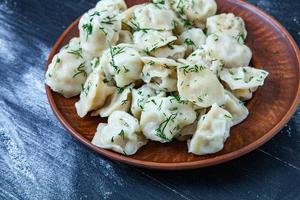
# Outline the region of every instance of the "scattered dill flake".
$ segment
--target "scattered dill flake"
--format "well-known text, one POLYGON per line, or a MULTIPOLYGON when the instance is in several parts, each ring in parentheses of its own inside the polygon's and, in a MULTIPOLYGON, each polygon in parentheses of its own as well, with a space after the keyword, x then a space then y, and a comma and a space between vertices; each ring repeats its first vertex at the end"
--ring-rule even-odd
POLYGON ((154 61, 151 61, 147 64, 152 65, 156 64, 155 63, 154 61))
POLYGON ((199 102, 203 102, 204 101, 202 97, 200 96, 197 98, 199 102))
POLYGON ((192 39, 187 38, 184 40, 184 44, 186 44, 188 46, 195 46, 196 47, 195 43, 191 40, 192 39))
POLYGON ((121 105, 125 105, 128 101, 128 99, 121 101, 121 105))
POLYGON ((67 52, 67 53, 75 55, 77 58, 83 58, 82 55, 82 48, 77 49, 79 50, 71 50, 67 52))
POLYGON ((151 102, 156 105, 157 105, 156 101, 153 99, 152 98, 151 102))
POLYGON ((224 117, 227 118, 231 119, 232 117, 228 115, 225 114, 224 117))
POLYGON ((156 131, 156 136, 157 136, 166 141, 168 142, 172 141, 168 138, 167 138, 164 132, 165 132, 165 129, 170 122, 174 122, 174 120, 177 116, 178 114, 176 113, 171 114, 165 121, 163 121, 155 131, 156 131))
POLYGON ((114 137, 111 138, 111 143, 114 143, 114 137))
POLYGON ((243 69, 243 72, 246 73, 247 73, 247 71, 244 67, 243 69))
POLYGON ((242 78, 234 78, 234 80, 242 80, 242 78))
POLYGON ((86 33, 86 41, 88 39, 89 35, 91 35, 93 31, 93 27, 91 23, 86 23, 88 24, 83 24, 82 29, 83 27, 83 29, 86 33))
POLYGON ((123 139, 125 139, 125 133, 123 129, 122 129, 118 135, 123 139))

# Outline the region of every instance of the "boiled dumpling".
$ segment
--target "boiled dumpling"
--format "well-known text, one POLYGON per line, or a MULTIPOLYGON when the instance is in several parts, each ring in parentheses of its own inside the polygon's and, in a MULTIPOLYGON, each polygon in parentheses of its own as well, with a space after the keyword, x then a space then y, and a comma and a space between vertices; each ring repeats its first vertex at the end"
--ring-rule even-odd
POLYGON ((215 103, 221 106, 224 102, 225 95, 224 93, 224 89, 222 85, 219 81, 216 75, 208 69, 200 65, 185 65, 178 68, 177 72, 178 76, 178 81, 177 85, 179 93, 184 99, 188 100, 201 107, 205 108, 209 107, 215 103))
POLYGON ((96 110, 103 106, 107 98, 108 97, 113 94, 116 88, 105 83, 105 77, 102 71, 100 70, 95 70, 90 74, 85 83, 83 87, 80 95, 80 99, 75 105, 77 112, 77 114, 81 117, 83 117, 90 111, 96 110))
POLYGON ((139 79, 140 73, 142 72, 143 64, 139 53, 133 45, 127 44, 120 44, 110 48, 106 50, 101 59, 100 64, 101 67, 104 72, 106 77, 108 81, 113 79, 116 83, 117 87, 124 87, 134 82, 139 79))
POLYGON ((229 86, 231 90, 255 88, 259 86, 263 86, 265 78, 268 76, 268 72, 258 69, 251 67, 241 67, 239 68, 227 69, 223 69, 220 73, 220 78, 229 86))
POLYGON ((255 92, 257 88, 253 88, 249 89, 241 89, 233 90, 231 91, 234 96, 242 101, 246 101, 252 99, 253 95, 253 92, 255 92))
POLYGON ((122 12, 126 10, 127 8, 127 6, 124 0, 102 0, 98 2, 96 6, 96 9, 99 10, 113 9, 115 11, 122 12))
POLYGON ((216 33, 225 33, 235 38, 243 43, 246 38, 247 34, 247 29, 246 31, 244 20, 240 17, 236 17, 234 14, 230 13, 227 14, 225 13, 209 17, 207 20, 207 33, 208 35, 216 33))
POLYGON ((161 90, 165 92, 170 92, 177 91, 177 79, 176 68, 179 64, 173 60, 165 58, 143 57, 142 56, 142 60, 145 64, 142 73, 142 77, 143 81, 155 88, 161 90))
POLYGON ((228 91, 225 91, 225 98, 224 109, 228 111, 232 116, 232 126, 234 126, 240 123, 246 119, 249 114, 247 107, 245 107, 243 103, 232 94, 228 91))
POLYGON ((224 61, 225 67, 230 68, 235 68, 244 66, 248 66, 252 57, 252 53, 251 51, 246 45, 239 43, 237 39, 231 36, 224 33, 222 34, 218 33, 214 33, 216 34, 209 35, 207 39, 207 42, 205 46, 207 51, 208 51, 215 57, 223 61, 224 61))
POLYGON ((206 43, 206 36, 202 30, 203 29, 197 28, 192 28, 183 32, 179 37, 180 44, 185 45, 187 49, 187 56, 195 50, 198 49, 203 45, 206 43))
POLYGON ((187 58, 186 60, 177 60, 184 64, 189 65, 189 64, 194 65, 202 65, 209 69, 214 73, 218 75, 219 71, 223 68, 224 64, 222 61, 216 58, 211 54, 207 51, 206 52, 203 48, 199 48, 201 49, 198 49, 191 54, 187 58))
POLYGON ((80 42, 79 38, 75 38, 70 41, 68 45, 61 49, 59 53, 54 56, 51 63, 48 68, 46 75, 46 84, 50 86, 53 91, 60 93, 67 98, 75 96, 80 94, 81 89, 81 85, 83 85, 86 79, 88 74, 85 65, 85 61, 82 55, 82 50, 80 46, 80 42))
POLYGON ((131 112, 136 118, 140 119, 140 117, 141 113, 144 108, 145 103, 147 102, 149 98, 157 95, 160 96, 165 96, 165 93, 161 93, 157 94, 155 90, 147 85, 143 85, 141 88, 135 89, 132 90, 132 97, 131 112))
POLYGON ((121 21, 118 16, 118 12, 112 9, 100 10, 100 11, 95 8, 85 13, 80 20, 79 26, 81 45, 85 55, 90 58, 96 57, 100 57, 105 49, 109 48, 112 45, 116 44, 119 38, 119 33, 121 29, 121 21))
POLYGON ((143 4, 139 6, 134 7, 134 8, 123 15, 123 21, 133 28, 135 32, 136 31, 142 31, 146 32, 150 30, 171 31, 174 27, 174 21, 176 17, 173 11, 169 9, 164 5, 163 4, 159 4, 147 3, 148 4, 143 4))
POLYGON ((193 123, 196 119, 196 113, 193 108, 191 104, 187 102, 180 99, 180 97, 171 97, 152 97, 145 103, 143 111, 142 111, 140 124, 144 135, 149 139, 156 141, 163 142, 161 143, 169 142, 173 139, 182 128, 193 123))
POLYGON ((175 59, 175 60, 183 58, 185 55, 186 47, 182 45, 166 45, 168 46, 162 47, 157 49, 152 52, 151 53, 152 56, 159 58, 166 58, 175 59))
POLYGON ((147 143, 147 141, 141 133, 139 124, 138 120, 133 117, 129 114, 125 112, 121 111, 115 111, 109 116, 107 124, 101 123, 98 126, 97 131, 92 141, 93 144, 99 147, 112 150, 126 155, 132 155, 136 153, 138 149, 147 143))
POLYGON ((114 111, 123 111, 128 112, 130 108, 131 102, 131 95, 133 87, 131 86, 129 86, 125 88, 119 88, 116 90, 115 90, 114 94, 107 99, 105 105, 100 109, 92 113, 92 116, 96 116, 100 115, 102 117, 107 117, 111 115, 114 111))
POLYGON ((215 153, 223 149, 225 141, 229 136, 230 132, 230 128, 232 124, 232 118, 231 114, 227 111, 223 109, 216 104, 213 104, 211 110, 205 115, 203 115, 198 123, 196 132, 188 143, 188 152, 199 155, 203 155, 215 153))
POLYGON ((142 31, 135 32, 133 35, 134 40, 134 44, 140 49, 144 51, 145 54, 150 55, 152 51, 153 51, 161 47, 165 46, 170 43, 176 40, 178 38, 174 36, 173 37, 172 32, 166 31, 160 31, 150 30, 146 32, 146 33, 142 31))
POLYGON ((205 26, 206 20, 209 17, 215 14, 217 10, 217 5, 215 1, 216 0, 167 0, 169 1, 172 8, 181 18, 188 20, 197 25, 198 27, 205 26))
POLYGON ((132 33, 126 30, 121 30, 119 35, 119 39, 117 43, 118 44, 124 43, 129 44, 133 44, 133 37, 132 33))

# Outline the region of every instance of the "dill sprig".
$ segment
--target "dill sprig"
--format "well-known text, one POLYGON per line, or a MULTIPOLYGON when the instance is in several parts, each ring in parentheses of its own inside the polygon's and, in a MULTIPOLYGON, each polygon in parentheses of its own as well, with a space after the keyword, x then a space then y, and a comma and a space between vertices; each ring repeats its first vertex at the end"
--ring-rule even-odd
POLYGON ((125 52, 125 47, 121 47, 115 46, 114 47, 110 47, 110 51, 111 57, 110 65, 113 67, 117 74, 119 74, 121 70, 120 67, 115 64, 115 59, 114 61, 115 56, 121 54, 125 52))
POLYGON ((84 70, 85 64, 84 62, 82 63, 78 66, 74 75, 73 74, 73 78, 74 78, 79 75, 82 74, 86 77, 87 77, 87 72, 84 70))
POLYGON ((174 122, 174 120, 177 116, 178 114, 176 113, 171 114, 165 121, 163 121, 155 131, 156 131, 156 136, 157 136, 166 141, 166 142, 170 142, 172 140, 168 138, 167 137, 164 132, 167 126, 170 122, 174 122))
POLYGON ((184 44, 186 44, 188 46, 195 46, 196 47, 195 43, 191 40, 192 39, 187 38, 184 40, 184 44))
POLYGON ((86 23, 88 24, 83 24, 82 29, 83 27, 83 29, 86 33, 86 40, 88 40, 89 35, 91 35, 93 31, 93 25, 90 23, 86 23))
POLYGON ((188 66, 189 65, 186 66, 180 67, 180 70, 183 70, 183 72, 185 76, 189 73, 199 72, 204 70, 206 68, 201 65, 200 65, 188 66))

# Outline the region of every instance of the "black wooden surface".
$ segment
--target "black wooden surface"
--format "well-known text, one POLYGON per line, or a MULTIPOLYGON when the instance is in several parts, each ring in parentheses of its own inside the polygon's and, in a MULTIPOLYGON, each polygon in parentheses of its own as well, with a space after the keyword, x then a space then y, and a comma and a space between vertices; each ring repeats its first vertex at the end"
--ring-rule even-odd
MULTIPOLYGON (((54 116, 49 106, 44 89, 44 64, 51 47, 64 29, 76 18, 95 4, 97 0, 0 0, 0 199, 201 199, 205 200, 216 199, 284 199, 291 200, 300 199, 300 110, 277 136, 261 148, 239 159, 217 166, 198 170, 175 172, 154 171, 141 169, 110 161, 91 151, 71 137, 54 116)), ((300 45, 300 0, 249 0, 277 18, 290 32, 300 45)))

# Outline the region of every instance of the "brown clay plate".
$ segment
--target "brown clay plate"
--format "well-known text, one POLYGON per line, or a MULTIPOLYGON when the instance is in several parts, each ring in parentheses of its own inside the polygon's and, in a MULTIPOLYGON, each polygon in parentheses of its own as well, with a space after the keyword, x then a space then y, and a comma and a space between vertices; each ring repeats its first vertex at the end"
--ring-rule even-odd
MULTIPOLYGON (((246 42, 253 52, 252 65, 257 68, 261 68, 261 66, 270 73, 264 85, 255 93, 254 97, 247 105, 250 111, 249 117, 241 124, 231 129, 231 137, 227 140, 223 150, 213 155, 201 156, 192 155, 187 152, 187 146, 185 142, 179 142, 175 141, 169 144, 162 144, 155 142, 150 142, 139 150, 134 156, 127 157, 114 152, 93 146, 90 142, 96 130, 98 123, 107 120, 96 117, 86 117, 82 119, 77 116, 74 104, 79 98, 67 99, 52 91, 46 85, 46 91, 51 107, 61 123, 68 129, 73 136, 90 148, 102 155, 132 165, 155 169, 159 169, 172 170, 197 168, 214 165, 228 161, 241 156, 257 148, 262 145, 274 136, 288 121, 295 111, 299 102, 300 84, 299 86, 300 65, 300 56, 299 49, 290 35, 277 21, 262 11, 246 2, 238 0, 217 0, 219 12, 231 12, 245 20, 249 36, 246 42)), ((58 50, 64 45, 73 37, 78 36, 78 25, 79 19, 76 19, 63 33, 58 39, 49 56, 47 67, 58 50)), ((127 0, 128 7, 140 3, 147 1, 145 0, 127 0)))

